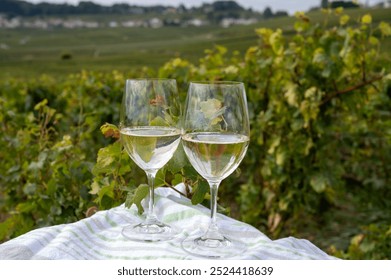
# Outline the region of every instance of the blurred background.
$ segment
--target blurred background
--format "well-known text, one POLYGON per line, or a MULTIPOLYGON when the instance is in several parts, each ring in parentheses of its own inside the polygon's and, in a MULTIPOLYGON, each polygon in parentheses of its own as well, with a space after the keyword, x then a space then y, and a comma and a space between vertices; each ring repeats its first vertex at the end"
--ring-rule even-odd
MULTIPOLYGON (((35 228, 76 221, 98 211, 125 203, 138 203, 137 186, 146 182, 145 176, 121 150, 117 137, 118 114, 125 79, 140 77, 161 77, 177 79, 181 97, 185 99, 188 83, 192 80, 237 80, 245 83, 249 104, 252 131, 250 148, 238 171, 223 182, 219 192, 221 212, 253 225, 273 239, 291 236, 308 239, 329 254, 348 259, 391 259, 391 76, 390 72, 391 30, 391 1, 338 1, 316 0, 288 1, 254 0, 220 1, 129 1, 71 1, 59 0, 35 1, 1 0, 0 5, 0 168, 0 243, 35 228)), ((208 185, 194 172, 179 149, 174 158, 160 174, 158 185, 169 188, 183 181, 191 190, 187 196, 194 203, 209 204, 208 185)))

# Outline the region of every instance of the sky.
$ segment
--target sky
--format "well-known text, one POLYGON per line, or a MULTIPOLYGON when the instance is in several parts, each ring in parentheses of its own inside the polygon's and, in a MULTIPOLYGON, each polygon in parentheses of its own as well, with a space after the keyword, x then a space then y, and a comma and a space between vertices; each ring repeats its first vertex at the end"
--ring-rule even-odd
MULTIPOLYGON (((260 11, 264 11, 266 7, 270 7, 274 12, 278 10, 283 10, 288 12, 292 14, 296 11, 305 11, 309 10, 309 8, 320 5, 321 0, 236 0, 237 3, 246 8, 251 8, 260 11)), ((161 5, 167 5, 178 6, 179 4, 183 4, 188 7, 195 6, 199 6, 203 3, 210 3, 214 1, 208 0, 140 0, 83 0, 86 1, 90 1, 94 2, 98 4, 109 6, 115 3, 125 3, 144 6, 160 4, 161 5)), ((60 3, 77 4, 81 0, 45 0, 44 2, 56 3, 60 3)), ((361 3, 367 3, 371 5, 381 2, 381 0, 362 0, 361 3)), ((24 0, 33 3, 43 2, 43 0, 24 0)))

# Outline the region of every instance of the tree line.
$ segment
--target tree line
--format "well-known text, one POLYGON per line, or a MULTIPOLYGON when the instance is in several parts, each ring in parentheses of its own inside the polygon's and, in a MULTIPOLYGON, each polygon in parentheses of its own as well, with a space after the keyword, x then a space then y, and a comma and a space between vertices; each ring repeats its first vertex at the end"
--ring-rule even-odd
POLYGON ((231 12, 234 17, 236 13, 240 13, 244 11, 254 12, 251 9, 247 10, 234 1, 216 1, 211 4, 204 3, 198 7, 186 8, 183 4, 176 7, 165 5, 143 6, 125 4, 127 3, 114 4, 110 6, 103 6, 90 1, 82 1, 76 5, 66 4, 68 3, 58 4, 46 3, 46 2, 35 4, 24 1, 14 0, 2 0, 2 3, 0 7, 0 12, 9 16, 34 16, 57 15, 69 15, 92 14, 138 14, 155 13, 160 14, 174 8, 177 13, 206 12, 231 12))

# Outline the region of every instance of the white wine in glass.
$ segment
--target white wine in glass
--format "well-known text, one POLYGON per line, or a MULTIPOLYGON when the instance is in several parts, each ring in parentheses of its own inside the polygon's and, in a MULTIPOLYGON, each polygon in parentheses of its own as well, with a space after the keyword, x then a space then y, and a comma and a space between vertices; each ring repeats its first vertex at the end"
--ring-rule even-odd
POLYGON ((219 229, 216 221, 217 199, 217 194, 220 182, 234 172, 242 160, 247 150, 249 143, 250 130, 247 104, 244 86, 241 82, 225 82, 192 82, 189 87, 184 114, 182 143, 186 154, 191 164, 200 175, 207 180, 210 186, 211 198, 211 216, 209 226, 206 232, 199 236, 189 236, 182 243, 182 247, 186 251, 197 256, 213 258, 227 258, 243 253, 246 249, 245 243, 232 239, 222 234, 219 229))
POLYGON ((125 226, 122 233, 128 239, 139 241, 162 241, 171 239, 177 235, 178 231, 170 226, 159 221, 154 211, 154 181, 157 173, 172 157, 180 142, 181 134, 181 130, 178 126, 179 119, 181 114, 178 94, 175 80, 171 79, 130 79, 126 81, 125 91, 122 102, 120 116, 120 132, 121 140, 126 151, 130 157, 147 175, 149 187, 149 205, 145 221, 139 224, 125 226))

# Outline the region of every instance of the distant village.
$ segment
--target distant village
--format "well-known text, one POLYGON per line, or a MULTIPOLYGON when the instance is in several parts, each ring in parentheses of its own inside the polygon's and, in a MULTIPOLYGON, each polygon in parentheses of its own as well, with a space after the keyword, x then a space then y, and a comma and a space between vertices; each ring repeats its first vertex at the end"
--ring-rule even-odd
MULTIPOLYGON (((229 27, 233 25, 248 25, 256 23, 259 21, 275 17, 288 16, 288 12, 280 11, 273 12, 270 8, 266 8, 264 12, 259 12, 249 9, 245 9, 234 1, 216 1, 211 4, 204 3, 199 7, 194 7, 187 10, 182 4, 178 7, 164 6, 154 6, 150 7, 130 6, 126 4, 116 4, 111 7, 100 6, 92 2, 80 2, 78 6, 73 6, 66 4, 53 4, 45 3, 33 4, 22 1, 14 0, 2 0, 2 5, 0 8, 0 28, 7 29, 25 28, 44 29, 49 29, 64 28, 68 29, 83 28, 100 28, 105 27, 116 28, 120 27, 129 28, 136 27, 159 28, 166 26, 179 26, 183 27, 192 26, 198 27, 213 24, 217 24, 223 27, 229 27), (9 10, 4 9, 7 3, 12 3, 9 7, 14 7, 18 5, 24 5, 24 8, 9 10), (121 12, 121 20, 107 20, 106 14, 111 18, 115 18, 115 13, 121 12), (26 5, 32 9, 35 13, 26 14, 26 5), (53 11, 49 13, 40 14, 40 7, 42 11, 53 11), (85 15, 88 15, 92 19, 86 19, 85 15)), ((351 1, 331 1, 323 0, 321 6, 312 8, 317 10, 323 5, 347 5, 348 8, 355 7, 359 7, 359 5, 351 1)), ((381 1, 375 6, 387 8, 391 7, 391 0, 381 1)))
MULTIPOLYGON (((5 2, 1 5, 9 3, 8 9, 0 6, 0 28, 31 28, 44 29, 63 28, 72 29, 76 28, 125 27, 129 28, 134 27, 140 27, 159 28, 165 26, 196 26, 196 27, 213 24, 218 24, 224 27, 240 24, 252 24, 262 19, 263 13, 244 8, 234 1, 229 0, 227 1, 220 0, 209 4, 205 3, 198 7, 186 8, 183 4, 177 7, 157 5, 158 6, 133 6, 126 4, 115 4, 111 7, 101 6, 92 2, 81 2, 76 6, 65 4, 52 4, 46 3, 32 4, 27 2, 15 0, 0 0, 5 2)), ((274 16, 288 15, 284 12, 272 13, 268 11, 269 15, 274 16)))
MULTIPOLYGON (((60 18, 42 18, 30 19, 19 17, 9 19, 1 14, 0 17, 0 28, 5 28, 9 29, 22 28, 50 29, 59 28, 73 29, 78 28, 94 28, 109 27, 114 28, 121 27, 125 27, 129 28, 134 27, 140 27, 159 28, 165 26, 182 26, 180 27, 193 26, 198 27, 211 24, 206 20, 195 18, 184 20, 166 21, 156 17, 150 19, 140 20, 130 20, 116 21, 114 20, 106 22, 91 21, 83 20, 79 18, 66 19, 60 18)), ((260 20, 256 18, 225 18, 220 21, 220 25, 223 27, 228 27, 234 25, 245 25, 254 24, 260 20)))

